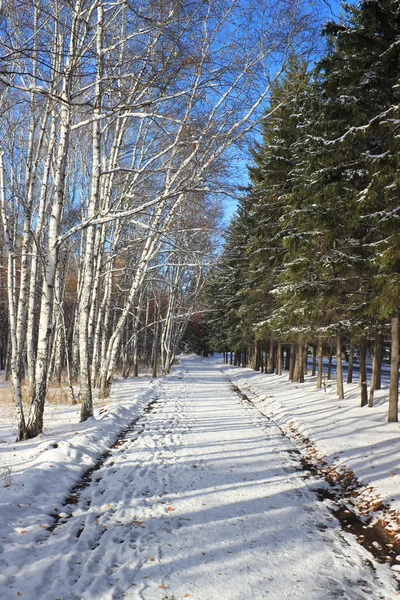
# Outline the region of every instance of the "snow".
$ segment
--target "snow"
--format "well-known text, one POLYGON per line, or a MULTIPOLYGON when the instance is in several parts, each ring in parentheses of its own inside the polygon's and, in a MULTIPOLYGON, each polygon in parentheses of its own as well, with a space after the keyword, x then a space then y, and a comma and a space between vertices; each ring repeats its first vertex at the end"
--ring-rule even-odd
MULTIPOLYGON (((219 358, 203 359, 185 358, 170 376, 156 382, 128 380, 115 386, 110 404, 84 425, 71 425, 65 415, 47 422, 44 437, 15 445, 7 442, 0 445, 3 461, 15 454, 11 486, 0 489, 0 598, 6 600, 20 598, 31 600, 103 600, 125 598, 146 600, 192 598, 200 600, 317 599, 336 598, 354 600, 396 598, 396 582, 388 565, 381 565, 348 533, 343 531, 329 509, 329 501, 320 501, 315 490, 327 485, 303 470, 294 444, 270 418, 285 420, 283 399, 290 399, 289 412, 301 399, 308 406, 303 412, 311 422, 309 396, 315 396, 318 424, 331 422, 332 413, 323 417, 318 403, 335 404, 331 394, 314 393, 308 381, 301 390, 276 376, 263 376, 250 370, 221 366, 219 358), (75 500, 66 498, 82 474, 137 416, 137 423, 115 447, 75 500), (259 406, 268 417, 246 403, 231 388, 228 375, 257 395, 259 406), (62 518, 53 530, 48 529, 57 514, 62 518), (144 410, 157 397, 155 405, 144 410)), ((339 433, 331 428, 319 437, 329 445, 339 433)), ((353 459, 357 450, 347 447, 346 453, 353 459)), ((301 414, 294 414, 300 425, 301 414)))
MULTIPOLYGON (((328 464, 333 464, 340 469, 352 470, 360 481, 369 491, 370 496, 379 498, 394 511, 392 516, 400 516, 400 468, 397 458, 400 452, 400 423, 387 423, 387 407, 389 371, 383 367, 383 382, 382 389, 374 392, 374 408, 360 407, 360 395, 356 372, 355 379, 356 383, 344 384, 345 400, 337 400, 335 375, 333 367, 333 380, 325 381, 327 392, 315 390, 316 377, 306 376, 305 384, 291 383, 287 381, 287 373, 280 376, 257 373, 252 370, 224 365, 225 371, 232 379, 254 402, 258 409, 271 418, 286 431, 292 430, 308 438, 315 444, 320 456, 328 464)), ((343 371, 346 375, 346 364, 343 371)))

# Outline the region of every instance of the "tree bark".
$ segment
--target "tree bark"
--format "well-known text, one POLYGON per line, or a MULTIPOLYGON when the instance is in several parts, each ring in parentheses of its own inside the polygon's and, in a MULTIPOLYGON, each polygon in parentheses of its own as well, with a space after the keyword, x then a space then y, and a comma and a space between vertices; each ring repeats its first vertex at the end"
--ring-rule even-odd
POLYGON ((353 378, 353 370, 354 350, 354 344, 352 340, 350 340, 349 353, 348 369, 347 378, 347 383, 351 385, 353 378))
POLYGON ((314 376, 316 375, 316 365, 317 361, 316 356, 316 346, 314 343, 312 346, 312 371, 311 375, 314 376))
POLYGON ((288 377, 290 381, 293 381, 294 377, 295 359, 295 347, 293 343, 290 344, 290 349, 289 354, 290 352, 289 372, 289 377, 288 377))
POLYGON ((304 345, 301 341, 298 345, 298 354, 297 352, 298 358, 298 382, 300 383, 304 383, 304 373, 305 369, 304 364, 304 345))
POLYGON ((261 358, 262 348, 260 342, 257 342, 255 346, 255 369, 256 371, 260 371, 261 366, 262 356, 261 358))
POLYGON ((331 349, 330 348, 329 353, 328 367, 327 374, 327 379, 329 380, 331 379, 332 365, 332 358, 333 354, 331 349))
POLYGON ((365 338, 362 338, 360 344, 360 373, 359 377, 360 393, 360 403, 361 407, 368 405, 367 388, 367 375, 366 362, 367 344, 365 338))
POLYGON ((398 396, 399 374, 398 372, 399 368, 399 316, 394 316, 391 321, 391 359, 390 384, 388 414, 388 422, 398 422, 398 396))
MULTIPOLYGON (((79 396, 81 403, 81 412, 80 417, 81 423, 93 415, 93 405, 91 379, 91 372, 93 333, 93 316, 90 320, 93 303, 92 291, 96 288, 96 279, 94 275, 95 259, 95 248, 96 228, 92 226, 87 229, 84 261, 83 266, 83 279, 80 310, 79 329, 80 346, 79 350, 80 366, 80 389, 79 396)), ((91 191, 87 216, 89 220, 94 218, 99 205, 101 165, 101 133, 100 118, 95 118, 92 126, 92 158, 91 191)), ((95 105, 94 112, 95 117, 100 116, 102 103, 101 98, 101 86, 103 55, 102 51, 103 29, 103 5, 98 5, 97 10, 96 53, 96 81, 94 101, 95 105)))
POLYGON ((300 356, 299 358, 298 345, 296 349, 295 344, 294 347, 294 363, 293 378, 292 382, 298 382, 299 380, 300 356))
POLYGON ((369 395, 368 402, 368 407, 373 407, 374 395, 375 390, 380 389, 381 370, 381 366, 383 345, 383 339, 382 335, 378 333, 375 337, 374 344, 374 353, 372 367, 372 372, 369 395))
POLYGON ((336 372, 337 394, 339 399, 343 399, 344 397, 343 377, 342 366, 342 339, 339 334, 336 339, 336 372))
POLYGON ((303 345, 303 374, 306 375, 307 375, 308 371, 307 361, 308 357, 308 343, 305 342, 303 345))
POLYGON ((279 341, 277 345, 277 375, 282 375, 283 361, 283 352, 282 343, 279 341))
POLYGON ((5 209, 6 203, 4 181, 4 171, 3 154, 0 150, 0 200, 4 234, 8 257, 7 281, 10 337, 9 338, 11 348, 10 359, 11 374, 14 392, 17 420, 17 441, 24 439, 26 434, 26 427, 23 409, 21 389, 21 384, 20 373, 18 367, 17 317, 17 312, 15 303, 14 280, 15 257, 12 244, 8 220, 5 209))
POLYGON ((47 386, 48 365, 49 357, 49 343, 51 335, 54 294, 54 284, 59 252, 58 239, 64 205, 66 164, 67 149, 69 144, 70 124, 70 106, 68 102, 68 95, 64 91, 65 102, 61 108, 61 115, 60 138, 57 159, 55 183, 55 196, 51 213, 48 241, 48 253, 44 271, 44 278, 42 290, 38 337, 38 345, 35 375, 35 387, 29 416, 26 427, 25 438, 30 439, 40 434, 43 428, 43 415, 47 386))
POLYGON ((275 369, 275 343, 273 339, 271 339, 269 349, 267 372, 269 374, 273 374, 275 369))
POLYGON ((323 343, 321 338, 320 340, 319 338, 317 351, 318 355, 318 366, 317 379, 316 386, 317 390, 322 388, 323 370, 323 343))

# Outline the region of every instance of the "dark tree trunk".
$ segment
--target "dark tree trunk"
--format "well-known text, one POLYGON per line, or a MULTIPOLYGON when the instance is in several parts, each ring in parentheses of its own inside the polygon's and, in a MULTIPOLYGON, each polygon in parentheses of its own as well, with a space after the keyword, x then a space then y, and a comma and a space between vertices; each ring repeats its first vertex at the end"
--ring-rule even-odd
POLYGON ((383 339, 381 334, 376 334, 374 342, 374 353, 372 367, 372 372, 368 404, 369 407, 373 407, 374 395, 375 390, 380 389, 381 370, 381 366, 383 346, 383 339))
POLYGON ((374 348, 374 357, 372 360, 372 369, 371 384, 369 389, 368 404, 369 407, 372 408, 374 404, 374 391, 380 389, 380 376, 382 357, 382 353, 383 341, 382 336, 378 332, 375 337, 374 348))
POLYGON ((298 344, 296 349, 296 346, 294 346, 294 350, 295 354, 294 361, 293 382, 298 382, 299 378, 300 361, 298 344))
POLYGON ((367 375, 366 362, 367 344, 365 338, 362 338, 360 344, 360 374, 359 378, 360 392, 360 396, 361 400, 360 403, 361 407, 368 405, 367 388, 367 375))
POLYGON ((378 350, 379 352, 377 362, 377 369, 376 380, 375 389, 377 390, 381 390, 382 366, 384 347, 384 342, 383 337, 381 334, 379 337, 379 341, 378 350))
POLYGON ((277 375, 282 375, 283 357, 283 350, 281 342, 279 341, 277 345, 277 375))
POLYGON ((342 364, 342 358, 341 354, 342 350, 342 340, 339 334, 336 339, 336 372, 337 394, 339 399, 343 399, 344 397, 343 381, 342 364))
POLYGON ((312 346, 312 376, 315 376, 316 374, 316 362, 317 364, 316 355, 316 346, 314 343, 312 346))
POLYGON ((348 384, 352 383, 353 377, 353 369, 354 349, 354 344, 352 340, 350 341, 349 352, 348 370, 347 377, 347 382, 348 384))
POLYGON ((331 379, 332 365, 332 357, 333 355, 331 350, 329 350, 329 359, 328 364, 327 379, 329 380, 331 379))
POLYGON ((321 389, 322 388, 323 368, 323 345, 322 340, 318 340, 318 351, 317 349, 318 356, 318 365, 317 380, 316 385, 317 389, 321 389))
POLYGON ((269 348, 268 362, 267 371, 268 374, 273 374, 275 369, 275 344, 274 340, 271 340, 269 348))
POLYGON ((303 383, 304 383, 304 373, 305 369, 304 362, 304 345, 301 341, 298 345, 298 353, 297 351, 298 357, 298 382, 303 383))
POLYGON ((258 342, 255 347, 255 369, 256 371, 260 371, 262 363, 262 345, 258 342))
POLYGON ((289 375, 289 380, 293 381, 294 376, 295 360, 295 346, 294 344, 290 344, 290 356, 289 375))
POLYGON ((392 318, 391 323, 391 360, 390 385, 388 415, 388 422, 398 422, 398 393, 399 375, 398 371, 399 367, 399 317, 397 316, 392 318))
POLYGON ((307 361, 308 355, 308 344, 307 342, 303 344, 303 374, 306 375, 307 375, 308 371, 307 361))

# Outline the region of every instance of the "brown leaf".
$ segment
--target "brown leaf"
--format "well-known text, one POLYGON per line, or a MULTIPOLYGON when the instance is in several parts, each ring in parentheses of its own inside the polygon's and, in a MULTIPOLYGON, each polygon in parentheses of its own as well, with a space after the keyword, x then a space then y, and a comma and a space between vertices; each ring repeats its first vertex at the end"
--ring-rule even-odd
POLYGON ((175 509, 173 507, 169 506, 167 508, 168 511, 174 511, 175 509))
POLYGON ((20 530, 20 534, 25 534, 28 532, 26 530, 22 530, 21 532, 20 530))

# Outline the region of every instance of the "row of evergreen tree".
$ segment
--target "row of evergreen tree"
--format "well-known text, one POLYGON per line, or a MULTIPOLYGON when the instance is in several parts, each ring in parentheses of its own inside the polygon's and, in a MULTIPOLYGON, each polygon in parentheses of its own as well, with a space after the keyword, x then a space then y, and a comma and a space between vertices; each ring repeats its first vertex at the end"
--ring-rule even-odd
POLYGON ((228 229, 225 246, 218 265, 210 279, 207 296, 207 325, 213 347, 222 351, 233 350, 247 362, 250 355, 256 369, 261 367, 256 348, 268 341, 271 356, 279 357, 283 343, 292 350, 292 366, 296 361, 301 365, 289 376, 302 382, 301 358, 307 345, 318 349, 320 357, 335 350, 337 361, 337 389, 339 397, 343 397, 341 358, 346 350, 352 360, 354 348, 359 348, 361 404, 368 404, 365 361, 368 346, 373 348, 374 367, 369 404, 373 404, 373 390, 379 388, 379 370, 385 347, 391 348, 391 379, 388 420, 397 422, 399 345, 400 262, 400 6, 399 0, 363 0, 356 6, 345 6, 341 23, 328 22, 323 33, 328 41, 325 55, 313 69, 294 57, 284 77, 275 88, 271 98, 272 115, 264 121, 262 142, 254 149, 254 163, 250 170, 250 185, 239 201, 239 208, 228 229))

